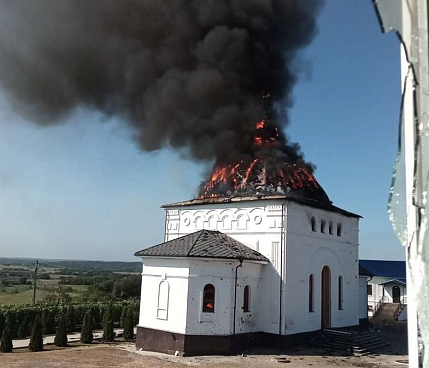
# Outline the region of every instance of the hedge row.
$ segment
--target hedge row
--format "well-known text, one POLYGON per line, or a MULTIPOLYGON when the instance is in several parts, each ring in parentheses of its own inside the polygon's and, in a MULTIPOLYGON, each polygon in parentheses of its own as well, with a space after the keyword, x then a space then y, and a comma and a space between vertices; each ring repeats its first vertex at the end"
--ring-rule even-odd
MULTIPOLYGON (((94 327, 99 328, 102 324, 102 318, 106 310, 109 303, 105 302, 100 302, 96 303, 93 302, 89 303, 71 303, 67 305, 55 305, 39 303, 34 305, 16 305, 0 306, 0 337, 1 335, 7 321, 8 321, 10 332, 13 338, 27 336, 27 331, 31 331, 29 324, 35 320, 36 315, 40 316, 44 334, 54 334, 60 317, 63 311, 66 312, 68 332, 80 331, 85 313, 90 311, 94 321, 94 327)), ((137 323, 139 308, 139 304, 136 302, 122 301, 112 302, 112 315, 114 323, 119 325, 124 306, 131 306, 137 323)))

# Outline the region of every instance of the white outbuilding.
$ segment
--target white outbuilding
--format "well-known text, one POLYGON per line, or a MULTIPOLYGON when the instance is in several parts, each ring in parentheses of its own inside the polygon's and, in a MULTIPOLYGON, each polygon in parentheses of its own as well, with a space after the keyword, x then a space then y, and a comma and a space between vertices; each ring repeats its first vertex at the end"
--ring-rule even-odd
POLYGON ((284 195, 266 196, 198 199, 165 205, 165 242, 135 253, 143 260, 141 305, 136 344, 139 349, 188 355, 203 354, 225 354, 257 345, 286 346, 308 338, 315 330, 355 326, 366 320, 366 278, 362 279, 363 284, 359 289, 358 238, 360 216, 343 210, 328 203, 284 195))

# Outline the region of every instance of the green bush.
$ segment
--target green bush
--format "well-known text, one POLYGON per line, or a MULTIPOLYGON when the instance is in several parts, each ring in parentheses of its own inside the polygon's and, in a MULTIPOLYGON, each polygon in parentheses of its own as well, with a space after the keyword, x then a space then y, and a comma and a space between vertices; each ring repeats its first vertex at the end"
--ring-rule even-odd
POLYGON ((83 322, 80 341, 83 343, 87 344, 91 344, 93 340, 93 331, 92 333, 93 327, 93 322, 91 312, 92 311, 88 310, 84 317, 83 322))
POLYGON ((43 342, 42 327, 39 315, 36 315, 35 319, 33 324, 31 337, 29 345, 29 349, 34 352, 43 350, 43 342))
POLYGON ((13 348, 13 344, 12 339, 9 328, 10 327, 6 325, 6 326, 3 331, 1 338, 0 347, 0 352, 3 353, 11 353, 13 348))
POLYGON ((59 347, 63 347, 67 346, 67 322, 65 313, 62 313, 59 319, 55 337, 54 341, 54 345, 59 347))

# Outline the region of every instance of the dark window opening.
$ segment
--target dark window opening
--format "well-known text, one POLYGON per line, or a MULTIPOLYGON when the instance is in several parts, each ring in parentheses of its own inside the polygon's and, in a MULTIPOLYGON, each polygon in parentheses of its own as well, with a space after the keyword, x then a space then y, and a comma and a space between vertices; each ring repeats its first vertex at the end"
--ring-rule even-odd
POLYGON ((329 224, 329 234, 332 235, 333 235, 333 225, 331 221, 329 224))
POLYGON ((323 220, 321 222, 321 233, 325 233, 326 222, 323 220))
POLYGON ((208 284, 204 286, 203 295, 203 306, 202 311, 208 313, 214 313, 215 309, 214 310, 215 302, 215 288, 212 284, 208 284))
POLYGON ((317 231, 316 230, 316 221, 314 217, 312 217, 311 220, 311 227, 313 232, 317 231))
POLYGON ((243 300, 243 312, 250 312, 250 305, 249 301, 250 297, 250 288, 247 284, 244 289, 243 300))
POLYGON ((314 301, 313 297, 314 291, 314 277, 312 273, 309 277, 309 312, 314 312, 314 301))
POLYGON ((339 276, 338 283, 338 308, 339 310, 343 310, 343 277, 341 276, 339 276))
POLYGON ((337 236, 341 236, 342 229, 341 224, 337 224, 337 236))
POLYGON ((373 289, 371 284, 370 286, 368 283, 367 288, 367 295, 373 295, 372 292, 373 294, 373 289))

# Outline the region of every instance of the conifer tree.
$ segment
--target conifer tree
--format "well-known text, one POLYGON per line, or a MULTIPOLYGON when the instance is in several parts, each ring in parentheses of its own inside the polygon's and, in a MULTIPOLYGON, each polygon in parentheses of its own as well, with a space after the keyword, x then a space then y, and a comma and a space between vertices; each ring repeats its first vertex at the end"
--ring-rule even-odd
POLYGON ((2 334, 4 329, 6 325, 5 316, 0 311, 0 335, 2 334))
POLYGON ((124 327, 123 336, 125 340, 132 340, 134 337, 134 317, 132 308, 131 306, 127 308, 127 311, 124 323, 124 327))
POLYGON ((12 339, 8 325, 6 325, 2 333, 0 345, 0 352, 3 353, 11 353, 13 348, 13 344, 12 339))
POLYGON ((52 334, 56 332, 56 322, 55 315, 54 311, 50 310, 48 310, 46 318, 46 334, 52 334))
POLYGON ((27 315, 26 315, 20 324, 18 328, 17 334, 18 338, 23 338, 28 336, 29 334, 29 324, 28 320, 27 315))
POLYGON ((64 312, 62 312, 58 322, 56 333, 54 341, 54 345, 59 347, 63 347, 67 346, 67 324, 66 317, 64 312))
POLYGON ((76 331, 76 314, 75 309, 73 305, 69 305, 67 309, 66 319, 67 321, 67 330, 68 332, 72 332, 76 331))
POLYGON ((44 335, 48 334, 47 329, 47 321, 48 311, 47 309, 43 309, 42 311, 41 318, 42 330, 42 334, 44 335))
POLYGON ((32 328, 32 332, 30 341, 29 345, 29 349, 32 351, 39 351, 43 350, 43 341, 42 328, 41 321, 39 315, 36 315, 32 328))
POLYGON ((128 308, 127 306, 124 306, 121 313, 120 320, 120 327, 123 328, 124 328, 124 325, 127 312, 128 308))
POLYGON ((103 317, 103 340, 107 342, 112 342, 114 341, 114 337, 113 322, 114 324, 113 318, 112 303, 110 302, 103 317))
POLYGON ((92 329, 93 331, 93 325, 91 312, 92 311, 88 310, 85 315, 83 321, 83 322, 80 341, 83 343, 87 344, 91 344, 93 340, 93 334, 92 329))

